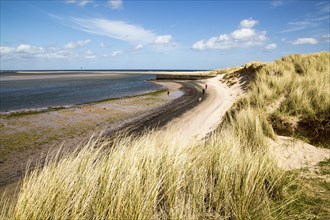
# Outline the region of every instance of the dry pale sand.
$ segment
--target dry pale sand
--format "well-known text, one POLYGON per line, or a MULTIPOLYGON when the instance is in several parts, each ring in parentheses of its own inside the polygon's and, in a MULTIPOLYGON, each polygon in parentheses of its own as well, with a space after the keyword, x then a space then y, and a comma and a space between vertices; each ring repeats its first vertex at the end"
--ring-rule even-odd
MULTIPOLYGON (((195 108, 170 122, 166 128, 172 131, 178 132, 181 139, 181 143, 184 147, 189 144, 195 144, 202 140, 209 132, 211 132, 217 128, 221 122, 222 118, 232 105, 243 93, 243 86, 242 82, 229 87, 220 81, 223 76, 223 74, 214 78, 200 81, 201 86, 208 85, 207 94, 207 99, 195 108)), ((277 141, 270 140, 270 151, 278 165, 284 169, 289 170, 315 166, 321 161, 330 158, 330 150, 315 147, 300 140, 295 139, 291 137, 278 136, 277 141)), ((202 94, 200 98, 204 98, 202 94)))
POLYGON ((276 160, 279 166, 286 170, 299 169, 301 168, 314 166, 318 164, 318 162, 322 161, 326 159, 330 158, 330 150, 328 149, 318 148, 314 146, 297 139, 291 138, 293 137, 278 136, 276 141, 269 140, 270 144, 270 151, 276 160))
POLYGON ((194 144, 203 139, 206 135, 214 130, 218 127, 221 122, 222 117, 224 116, 226 112, 239 97, 239 95, 243 93, 240 85, 229 87, 220 81, 224 75, 220 75, 213 78, 199 81, 199 82, 203 89, 207 83, 207 88, 206 92, 207 96, 200 94, 201 99, 207 98, 196 107, 170 122, 167 126, 167 129, 173 131, 178 134, 181 140, 182 145, 194 144))
MULTIPOLYGON (((229 88, 225 83, 221 82, 223 75, 220 75, 216 77, 199 81, 198 82, 203 89, 206 83, 208 87, 204 96, 201 93, 200 97, 205 100, 194 108, 168 123, 164 129, 164 131, 170 130, 175 132, 181 136, 181 144, 184 146, 197 143, 205 138, 207 134, 217 128, 226 112, 239 97, 243 92, 243 83, 245 82, 240 81, 229 88)), ((316 148, 301 141, 292 141, 292 138, 280 137, 275 141, 271 141, 271 151, 276 161, 280 164, 278 165, 286 169, 294 169, 314 165, 328 157, 329 159, 329 150, 316 148)), ((166 85, 170 91, 170 97, 163 98, 171 100, 177 96, 182 95, 178 89, 181 85, 168 82, 163 85, 166 85)), ((108 110, 110 106, 105 106, 105 103, 101 103, 100 107, 102 111, 102 115, 104 114, 103 110, 108 110)), ((114 108, 114 102, 110 108, 114 108)), ((88 106, 87 112, 91 111, 88 106)), ((77 114, 70 114, 71 117, 77 114)), ((76 110, 81 112, 81 108, 76 110)), ((133 107, 129 103, 128 106, 133 107)), ((93 109, 96 107, 93 104, 93 109)))

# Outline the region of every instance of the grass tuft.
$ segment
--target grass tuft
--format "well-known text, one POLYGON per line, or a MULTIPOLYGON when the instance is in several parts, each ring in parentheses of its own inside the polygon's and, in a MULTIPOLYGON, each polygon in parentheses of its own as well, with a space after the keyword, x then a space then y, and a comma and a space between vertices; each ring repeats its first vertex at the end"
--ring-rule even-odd
POLYGON ((24 180, 17 202, 14 207, 8 208, 9 212, 2 212, 0 217, 18 219, 55 219, 64 217, 70 219, 216 219, 220 218, 249 219, 263 219, 266 215, 270 218, 275 214, 274 207, 275 201, 283 200, 283 186, 285 179, 283 172, 278 169, 266 152, 252 150, 247 147, 243 148, 240 139, 236 138, 230 130, 223 130, 221 134, 215 135, 205 144, 187 147, 179 147, 178 142, 173 133, 164 134, 159 132, 149 133, 139 138, 125 137, 119 138, 112 144, 107 140, 96 139, 89 142, 81 151, 71 154, 59 161, 57 157, 49 158, 46 166, 41 170, 32 171, 24 180))

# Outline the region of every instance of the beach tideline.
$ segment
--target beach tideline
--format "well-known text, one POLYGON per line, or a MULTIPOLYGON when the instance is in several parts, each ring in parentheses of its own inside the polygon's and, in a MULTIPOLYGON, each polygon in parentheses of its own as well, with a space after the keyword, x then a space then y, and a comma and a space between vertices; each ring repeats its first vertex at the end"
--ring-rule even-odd
POLYGON ((164 87, 149 82, 149 80, 155 79, 156 75, 144 74, 128 74, 113 72, 109 73, 99 72, 76 72, 68 71, 66 72, 50 72, 42 74, 22 73, 10 73, 2 72, 0 77, 1 87, 0 99, 1 98, 0 112, 5 112, 30 109, 68 106, 77 104, 89 103, 97 101, 148 93, 149 92, 156 91, 164 87))
POLYGON ((130 118, 134 117, 150 110, 161 106, 182 95, 179 84, 170 83, 169 86, 170 95, 167 95, 167 90, 158 91, 138 96, 99 102, 91 104, 85 104, 73 106, 69 108, 57 110, 51 110, 44 112, 24 112, 10 115, 6 114, 1 114, 0 127, 0 141, 1 145, 0 152, 0 187, 7 184, 13 174, 19 176, 23 174, 28 161, 40 161, 41 155, 45 155, 52 151, 58 151, 62 144, 68 148, 73 147, 86 140, 94 134, 100 133, 108 128, 115 127, 122 122, 130 118))

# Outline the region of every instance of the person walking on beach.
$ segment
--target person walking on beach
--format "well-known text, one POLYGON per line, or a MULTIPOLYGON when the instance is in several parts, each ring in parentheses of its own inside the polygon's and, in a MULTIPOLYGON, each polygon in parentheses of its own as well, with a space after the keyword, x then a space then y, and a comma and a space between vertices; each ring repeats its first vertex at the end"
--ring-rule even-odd
POLYGON ((170 92, 168 91, 167 91, 167 92, 168 97, 170 92))
POLYGON ((205 93, 205 89, 203 87, 202 93, 203 91, 203 96, 205 93))
POLYGON ((205 90, 207 90, 207 84, 205 84, 205 90))

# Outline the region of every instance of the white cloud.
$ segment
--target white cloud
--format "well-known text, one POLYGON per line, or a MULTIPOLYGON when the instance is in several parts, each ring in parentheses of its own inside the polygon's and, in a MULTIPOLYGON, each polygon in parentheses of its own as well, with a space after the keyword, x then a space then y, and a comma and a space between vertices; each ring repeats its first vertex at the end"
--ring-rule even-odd
POLYGON ((113 57, 115 57, 123 54, 123 51, 117 50, 119 51, 114 51, 112 54, 113 57))
POLYGON ((207 40, 200 40, 193 44, 192 48, 196 50, 215 49, 243 48, 258 45, 263 45, 267 39, 265 31, 258 31, 252 28, 259 22, 250 18, 240 21, 240 28, 236 30, 229 34, 222 34, 218 36, 212 37, 207 40))
POLYGON ((0 49, 1 56, 1 60, 22 60, 43 59, 71 59, 79 57, 87 59, 93 59, 97 57, 93 52, 88 50, 85 54, 80 54, 75 52, 74 49, 87 43, 91 41, 89 40, 82 41, 71 42, 62 48, 54 47, 44 47, 34 46, 27 44, 21 44, 15 47, 11 47, 1 46, 0 49))
POLYGON ((14 49, 16 48, 6 47, 1 46, 0 48, 0 52, 1 56, 4 56, 12 53, 16 50, 14 49))
POLYGON ((16 48, 17 53, 18 52, 30 52, 30 51, 32 47, 30 45, 24 44, 22 44, 20 45, 16 48))
POLYGON ((137 50, 142 49, 144 47, 143 44, 139 44, 135 46, 134 49, 137 50))
POLYGON ((170 35, 163 35, 161 36, 157 36, 154 42, 156 44, 162 45, 167 44, 169 44, 171 41, 172 40, 172 36, 170 35))
POLYGON ((102 41, 100 44, 101 49, 102 48, 106 47, 105 46, 105 45, 102 41))
POLYGON ((330 43, 330 34, 326 34, 322 36, 323 40, 324 38, 326 42, 330 43))
POLYGON ((81 7, 83 7, 87 5, 88 4, 94 2, 91 0, 66 0, 66 3, 72 4, 76 4, 80 6, 81 7))
POLYGON ((145 29, 142 27, 131 24, 121 21, 102 19, 91 19, 75 18, 71 18, 71 22, 75 23, 73 27, 79 30, 93 34, 107 36, 112 38, 129 42, 133 44, 152 44, 156 42, 163 43, 167 43, 171 40, 171 36, 167 35, 159 36, 152 31, 145 29))
POLYGON ((254 36, 256 35, 255 30, 247 28, 243 28, 241 29, 235 30, 231 35, 234 39, 238 40, 242 40, 249 39, 254 36))
POLYGON ((192 47, 193 49, 198 50, 203 50, 207 49, 206 44, 204 40, 200 40, 200 41, 195 42, 192 47))
POLYGON ((317 44, 318 42, 319 41, 315 38, 299 38, 292 42, 293 46, 294 45, 311 44, 317 44))
POLYGON ((82 0, 79 2, 79 6, 83 7, 89 3, 93 2, 89 0, 82 0))
POLYGON ((255 25, 259 23, 259 21, 255 20, 254 20, 251 18, 247 19, 245 19, 240 22, 240 27, 243 28, 251 28, 255 26, 255 25))
POLYGON ((86 58, 84 59, 96 59, 96 56, 93 51, 89 50, 87 50, 84 57, 86 58))
POLYGON ((73 49, 81 47, 91 42, 91 40, 89 39, 85 39, 87 40, 82 40, 74 42, 70 42, 63 47, 66 49, 73 49))
POLYGON ((288 23, 290 27, 287 29, 280 32, 281 33, 287 33, 301 30, 312 27, 314 26, 314 22, 313 24, 312 22, 307 20, 302 20, 304 21, 290 22, 288 23))
POLYGON ((53 48, 49 48, 45 49, 41 47, 38 47, 32 46, 28 44, 21 44, 16 47, 0 47, 1 54, 1 58, 6 59, 24 59, 24 60, 36 58, 41 58, 45 57, 46 58, 50 56, 53 57, 59 52, 57 50, 56 52, 53 48))
POLYGON ((329 13, 330 13, 330 2, 329 2, 323 1, 325 2, 319 2, 315 5, 319 7, 320 12, 329 13))
POLYGON ((275 43, 271 43, 271 44, 266 45, 264 49, 267 50, 272 50, 277 48, 277 45, 275 43))
POLYGON ((280 32, 278 33, 285 33, 303 30, 308 29, 313 29, 318 28, 323 25, 325 25, 329 26, 329 22, 330 16, 329 12, 330 10, 330 4, 326 2, 320 2, 314 5, 316 6, 310 8, 310 13, 309 13, 302 19, 298 21, 292 21, 288 22, 288 27, 280 32))
POLYGON ((110 8, 115 10, 122 9, 123 5, 123 1, 121 0, 109 0, 108 3, 108 4, 110 7, 110 8))
POLYGON ((65 0, 65 2, 69 4, 73 4, 77 5, 81 7, 85 7, 87 4, 91 4, 95 7, 108 7, 114 10, 118 10, 123 8, 123 0, 108 0, 104 1, 96 0, 65 0))
POLYGON ((275 8, 282 6, 288 5, 293 3, 296 1, 294 0, 271 0, 270 2, 272 7, 275 8))
POLYGON ((282 0, 272 0, 271 3, 272 6, 275 7, 276 7, 284 5, 284 1, 282 0))

